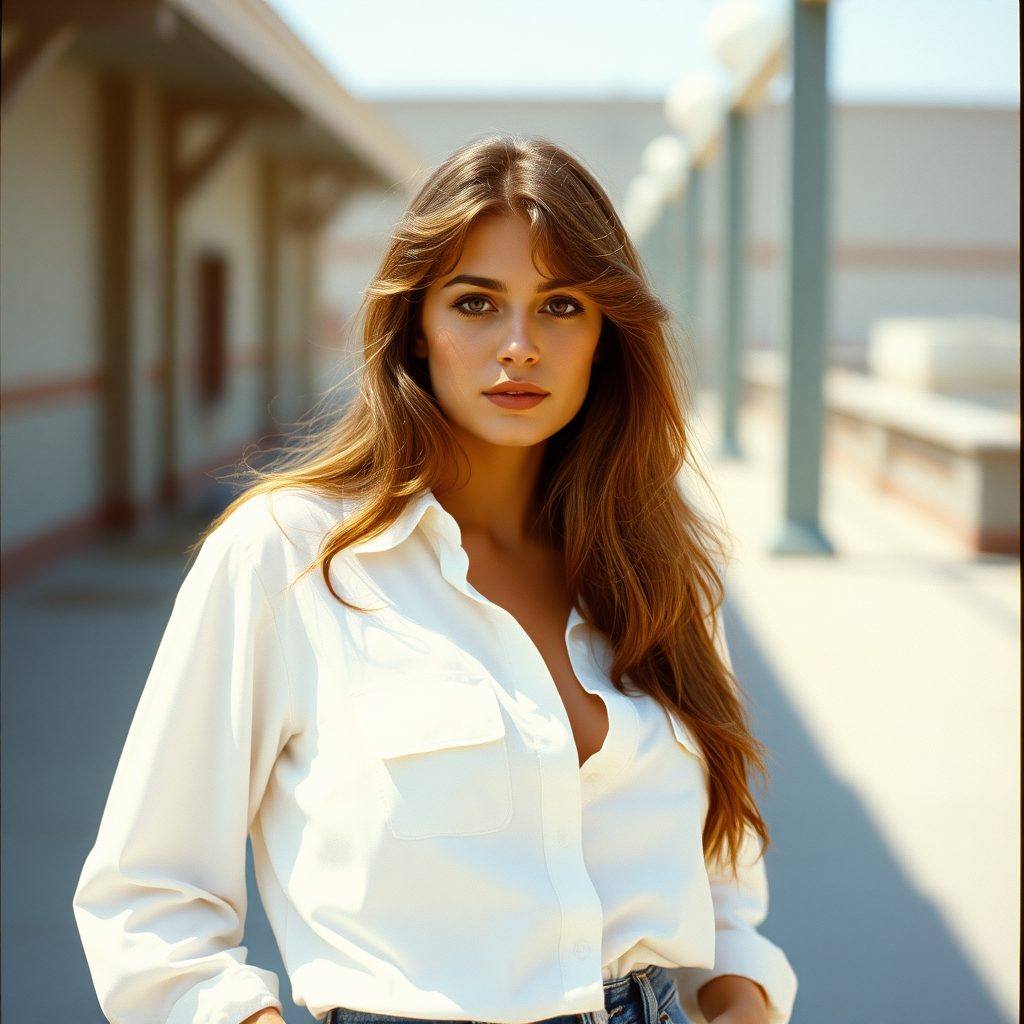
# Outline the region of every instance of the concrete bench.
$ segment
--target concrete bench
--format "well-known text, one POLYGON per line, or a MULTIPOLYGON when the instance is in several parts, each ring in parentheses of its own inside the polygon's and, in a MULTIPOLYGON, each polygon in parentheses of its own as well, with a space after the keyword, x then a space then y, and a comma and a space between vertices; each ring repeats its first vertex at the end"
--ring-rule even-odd
MULTIPOLYGON (((1020 415, 963 400, 904 387, 836 368, 825 376, 825 401, 827 412, 826 455, 865 470, 880 488, 893 492, 940 519, 957 532, 972 549, 981 552, 1019 554, 1020 415)), ((785 364, 776 353, 749 353, 745 363, 746 385, 750 398, 780 402, 785 386, 785 364)))

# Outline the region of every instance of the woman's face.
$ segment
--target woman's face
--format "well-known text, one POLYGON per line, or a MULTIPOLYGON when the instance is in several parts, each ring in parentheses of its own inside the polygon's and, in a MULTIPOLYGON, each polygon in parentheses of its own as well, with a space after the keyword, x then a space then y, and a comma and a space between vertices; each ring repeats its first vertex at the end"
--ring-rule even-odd
POLYGON ((429 287, 424 298, 420 333, 413 348, 417 356, 427 359, 432 389, 442 411, 453 427, 488 443, 508 447, 526 447, 541 443, 565 426, 579 412, 587 392, 602 325, 602 314, 593 301, 577 288, 551 279, 536 266, 528 221, 512 216, 489 215, 475 222, 456 267, 429 287))

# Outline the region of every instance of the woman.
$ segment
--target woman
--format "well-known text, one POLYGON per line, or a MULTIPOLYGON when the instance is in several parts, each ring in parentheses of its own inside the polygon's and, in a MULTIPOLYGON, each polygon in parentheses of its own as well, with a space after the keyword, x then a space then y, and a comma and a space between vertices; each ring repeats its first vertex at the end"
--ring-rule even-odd
POLYGON ((603 190, 576 161, 553 144, 494 138, 456 152, 426 182, 399 226, 366 299, 361 393, 342 421, 233 505, 208 536, 180 593, 130 732, 98 836, 76 895, 76 913, 101 1003, 112 1021, 270 1024, 279 1021, 276 976, 244 962, 245 838, 251 834, 259 888, 298 1001, 333 1024, 420 1019, 521 1024, 553 1018, 633 1024, 683 1024, 687 1015, 728 1024, 787 1021, 796 984, 783 954, 755 931, 767 908, 760 854, 767 832, 747 786, 760 761, 714 628, 720 593, 710 534, 676 486, 687 450, 662 307, 649 291, 639 260, 603 190))

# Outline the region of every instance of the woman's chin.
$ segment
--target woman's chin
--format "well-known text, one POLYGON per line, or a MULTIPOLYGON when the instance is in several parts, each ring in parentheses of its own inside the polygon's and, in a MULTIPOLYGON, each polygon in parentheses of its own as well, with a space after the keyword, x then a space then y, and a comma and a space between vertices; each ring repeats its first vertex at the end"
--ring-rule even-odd
POLYGON ((475 441, 497 447, 510 448, 526 448, 533 447, 548 440, 560 428, 544 424, 524 422, 506 422, 496 424, 480 424, 469 427, 462 425, 457 433, 470 435, 475 441))

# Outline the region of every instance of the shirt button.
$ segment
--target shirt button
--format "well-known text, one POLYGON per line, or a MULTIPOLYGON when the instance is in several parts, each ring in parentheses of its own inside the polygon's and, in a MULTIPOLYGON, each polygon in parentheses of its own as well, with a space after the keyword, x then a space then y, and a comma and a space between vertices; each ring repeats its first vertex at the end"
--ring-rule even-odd
POLYGON ((558 841, 561 847, 566 849, 573 845, 573 836, 571 830, 566 827, 561 830, 558 835, 558 841))
POLYGON ((583 941, 578 941, 573 949, 576 957, 581 960, 585 959, 589 953, 589 945, 583 941))

